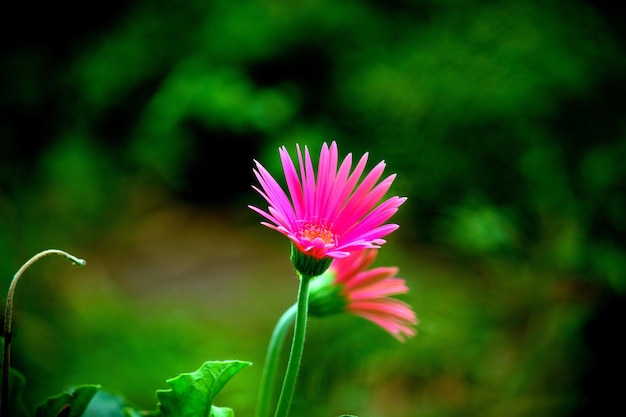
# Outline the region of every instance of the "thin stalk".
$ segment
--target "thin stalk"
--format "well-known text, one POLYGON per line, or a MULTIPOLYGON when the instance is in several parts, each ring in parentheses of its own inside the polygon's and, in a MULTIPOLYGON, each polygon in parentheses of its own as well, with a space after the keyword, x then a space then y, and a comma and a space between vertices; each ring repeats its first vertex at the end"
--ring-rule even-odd
POLYGON ((308 300, 309 284, 312 277, 304 275, 300 275, 300 282, 297 300, 297 307, 293 339, 286 372, 277 407, 275 417, 287 417, 291 403, 294 391, 303 351, 307 320, 308 308, 308 300))
POLYGON ((60 255, 68 259, 75 265, 84 266, 86 261, 69 254, 63 251, 55 249, 48 249, 36 254, 21 267, 14 276, 9 288, 6 304, 4 319, 4 350, 3 355, 2 378, 1 405, 0 416, 9 416, 9 395, 10 389, 9 385, 10 363, 10 345, 12 336, 11 329, 13 302, 13 298, 16 286, 21 276, 31 265, 44 256, 51 254, 55 254, 60 255))
POLYGON ((275 391, 277 364, 287 331, 290 329, 294 322, 297 310, 297 304, 294 304, 285 311, 278 321, 273 331, 266 355, 257 402, 257 406, 255 414, 256 417, 270 417, 270 408, 272 404, 272 398, 275 391))

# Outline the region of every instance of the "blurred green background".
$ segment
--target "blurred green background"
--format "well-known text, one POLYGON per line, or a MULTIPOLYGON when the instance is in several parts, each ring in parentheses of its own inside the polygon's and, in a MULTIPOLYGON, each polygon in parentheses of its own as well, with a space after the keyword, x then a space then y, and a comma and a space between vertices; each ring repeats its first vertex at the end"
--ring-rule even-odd
POLYGON ((420 320, 417 337, 401 345, 371 323, 351 316, 311 320, 292 416, 322 417, 350 413, 365 417, 454 416, 600 416, 624 407, 615 377, 626 372, 621 339, 626 288, 626 193, 625 18, 609 1, 298 1, 117 1, 36 5, 13 2, 3 8, 0 113, 0 281, 6 289, 16 269, 37 252, 54 246, 86 259, 87 267, 74 270, 64 259, 45 259, 25 273, 15 298, 13 364, 28 377, 27 402, 31 405, 74 384, 97 383, 143 409, 155 409, 155 390, 166 388, 165 379, 197 369, 205 360, 246 359, 255 364, 234 377, 216 403, 234 408, 237 416, 252 416, 267 341, 278 316, 295 300, 297 285, 289 260, 287 239, 259 225, 260 218, 245 205, 263 203, 251 188, 253 157, 280 177, 277 146, 309 145, 316 154, 323 141, 337 140, 341 154, 370 152, 370 167, 383 158, 398 177, 390 193, 410 198, 394 219, 402 225, 380 252, 377 265, 398 265, 412 292, 402 298, 414 306, 420 320))

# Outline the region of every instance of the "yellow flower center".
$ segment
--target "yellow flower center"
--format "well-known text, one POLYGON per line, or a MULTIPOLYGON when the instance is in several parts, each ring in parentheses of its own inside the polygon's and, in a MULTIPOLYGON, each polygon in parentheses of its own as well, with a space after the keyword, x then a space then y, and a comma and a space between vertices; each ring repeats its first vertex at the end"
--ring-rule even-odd
POLYGON ((320 238, 326 244, 335 244, 335 235, 328 229, 324 225, 318 224, 305 223, 300 233, 302 237, 312 241, 317 238, 320 238))

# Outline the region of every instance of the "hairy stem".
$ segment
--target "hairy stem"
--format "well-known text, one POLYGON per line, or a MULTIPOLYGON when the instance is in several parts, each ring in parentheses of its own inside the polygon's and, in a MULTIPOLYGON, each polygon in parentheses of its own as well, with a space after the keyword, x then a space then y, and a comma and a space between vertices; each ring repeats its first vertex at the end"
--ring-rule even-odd
POLYGON ((51 254, 55 254, 60 255, 70 260, 74 265, 83 266, 86 264, 85 260, 77 258, 63 251, 55 249, 48 249, 36 254, 21 267, 14 276, 9 288, 6 304, 4 319, 4 350, 3 355, 2 378, 1 405, 0 416, 9 416, 9 398, 10 350, 11 336, 12 338, 11 328, 13 304, 13 298, 16 286, 21 276, 31 265, 44 256, 51 254))

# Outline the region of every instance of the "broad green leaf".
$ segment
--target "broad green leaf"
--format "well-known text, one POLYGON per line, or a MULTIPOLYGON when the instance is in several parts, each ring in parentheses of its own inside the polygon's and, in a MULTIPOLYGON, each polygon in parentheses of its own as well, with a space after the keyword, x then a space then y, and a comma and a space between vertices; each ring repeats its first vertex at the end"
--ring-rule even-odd
POLYGON ((121 416, 125 408, 129 407, 129 405, 125 399, 119 395, 100 389, 93 397, 89 403, 84 413, 85 416, 121 416))
MULTIPOLYGON (((230 361, 207 361, 201 368, 194 372, 182 374, 166 381, 173 389, 157 391, 158 407, 163 417, 207 417, 212 415, 212 406, 214 398, 233 375, 252 363, 234 360, 230 361)), ((216 417, 230 416, 219 410, 220 414, 215 414, 216 417)))
POLYGON ((38 405, 35 409, 35 417, 56 417, 61 415, 64 417, 81 417, 89 404, 91 400, 100 388, 100 385, 81 385, 69 391, 50 397, 38 405))
POLYGON ((122 410, 122 417, 161 417, 161 413, 157 410, 151 411, 141 411, 131 407, 127 407, 122 410))
POLYGON ((234 413, 232 409, 227 407, 222 407, 212 406, 211 409, 210 417, 234 417, 234 413))

